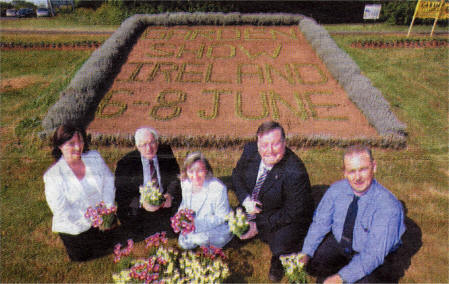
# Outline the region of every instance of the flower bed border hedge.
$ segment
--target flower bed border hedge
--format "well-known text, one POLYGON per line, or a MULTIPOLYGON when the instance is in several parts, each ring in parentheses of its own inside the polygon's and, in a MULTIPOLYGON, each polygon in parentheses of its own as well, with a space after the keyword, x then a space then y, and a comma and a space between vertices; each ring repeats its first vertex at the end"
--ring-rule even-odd
POLYGON ((94 40, 84 40, 82 41, 77 41, 55 42, 45 41, 37 42, 33 42, 11 41, 0 41, 0 49, 4 50, 5 49, 54 49, 71 48, 69 49, 82 48, 84 49, 89 48, 98 48, 101 44, 101 42, 94 40))
MULTIPOLYGON (((74 123, 86 128, 95 117, 95 112, 103 96, 107 93, 135 43, 147 26, 200 25, 299 25, 300 29, 335 79, 342 85, 349 97, 358 107, 380 134, 380 138, 368 138, 343 139, 320 136, 306 137, 297 135, 288 137, 289 146, 315 146, 320 145, 345 146, 356 143, 361 143, 376 147, 394 148, 396 149, 406 147, 406 125, 398 120, 390 109, 390 105, 384 98, 379 90, 372 85, 370 80, 362 75, 358 66, 332 39, 326 30, 312 19, 298 14, 252 14, 230 13, 182 13, 149 14, 137 14, 124 21, 120 27, 106 40, 100 48, 96 49, 76 74, 66 89, 61 92, 59 100, 50 108, 42 123, 44 129, 41 133, 42 138, 47 137, 55 128, 64 123, 74 123)), ((255 138, 253 137, 220 137, 212 135, 193 137, 180 135, 171 137, 163 137, 163 140, 177 146, 221 147, 240 145, 255 138)), ((133 139, 131 134, 124 134, 106 135, 94 133, 91 136, 93 144, 110 144, 133 145, 133 139)))
POLYGON ((361 40, 355 41, 351 43, 351 47, 356 48, 432 48, 449 47, 449 39, 399 39, 397 40, 361 40))

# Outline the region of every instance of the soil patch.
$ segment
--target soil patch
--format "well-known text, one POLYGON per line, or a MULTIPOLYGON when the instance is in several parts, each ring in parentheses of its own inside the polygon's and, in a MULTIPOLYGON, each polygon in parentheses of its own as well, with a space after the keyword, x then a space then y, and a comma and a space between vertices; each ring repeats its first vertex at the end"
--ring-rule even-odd
POLYGON ((356 106, 351 102, 343 89, 333 77, 308 43, 297 26, 176 26, 172 27, 148 27, 133 48, 115 81, 98 108, 95 119, 88 128, 89 132, 110 135, 132 134, 138 126, 149 125, 159 130, 166 137, 190 136, 252 137, 261 122, 271 119, 277 120, 285 127, 288 134, 293 136, 342 138, 346 139, 379 138, 378 134, 356 106))
POLYGON ((5 91, 21 89, 29 85, 31 85, 39 82, 43 82, 46 80, 45 79, 39 76, 29 75, 31 76, 22 76, 0 80, 0 92, 5 92, 5 91))

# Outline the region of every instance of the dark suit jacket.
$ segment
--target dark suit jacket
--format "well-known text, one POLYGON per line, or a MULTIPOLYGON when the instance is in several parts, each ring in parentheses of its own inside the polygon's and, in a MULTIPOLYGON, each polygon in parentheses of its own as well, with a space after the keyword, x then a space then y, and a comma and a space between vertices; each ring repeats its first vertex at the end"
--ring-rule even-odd
POLYGON ((143 185, 143 170, 140 153, 137 149, 125 155, 117 164, 115 175, 116 199, 118 208, 117 215, 122 224, 132 221, 137 216, 151 218, 149 219, 159 218, 161 214, 169 215, 176 210, 181 201, 181 194, 178 177, 180 170, 171 148, 170 145, 160 144, 157 152, 157 156, 161 178, 161 183, 165 193, 167 192, 171 194, 173 198, 173 204, 171 210, 161 209, 155 212, 148 212, 141 207, 137 211, 130 207, 131 203, 139 200, 140 195, 139 190, 139 186, 143 185))
MULTIPOLYGON (((313 210, 313 203, 309 178, 305 166, 298 156, 286 147, 285 155, 272 169, 266 178, 258 196, 259 201, 262 203, 262 212, 257 215, 256 222, 259 233, 269 242, 275 237, 276 232, 282 232, 283 238, 294 238, 297 240, 292 239, 292 246, 299 245, 294 243, 298 240, 299 236, 304 237, 312 220, 313 210)), ((235 191, 238 199, 241 204, 247 196, 251 196, 257 177, 259 166, 261 161, 261 157, 257 149, 257 143, 252 142, 245 145, 242 155, 232 173, 233 188, 235 191)))

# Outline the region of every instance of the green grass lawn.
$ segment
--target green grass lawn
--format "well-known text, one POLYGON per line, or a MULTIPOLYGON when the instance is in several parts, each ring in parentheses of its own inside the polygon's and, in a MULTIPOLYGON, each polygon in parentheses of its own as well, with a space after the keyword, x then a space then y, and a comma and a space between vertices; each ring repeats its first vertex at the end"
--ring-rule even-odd
MULTIPOLYGON (((112 282, 111 273, 117 269, 110 256, 85 263, 69 263, 61 241, 51 231, 51 213, 46 204, 42 176, 51 163, 50 148, 35 135, 41 130, 40 123, 49 108, 92 51, 26 50, 1 51, 1 100, 0 104, 1 126, 0 140, 1 154, 1 190, 0 194, 1 224, 1 243, 0 278, 2 282, 112 282)), ((409 230, 407 241, 412 256, 401 282, 422 282, 445 283, 449 281, 448 268, 448 174, 448 90, 447 86, 448 70, 448 48, 412 49, 358 49, 350 47, 351 42, 360 39, 380 39, 381 36, 334 35, 334 39, 359 65, 363 72, 384 95, 395 113, 408 127, 408 146, 401 150, 374 149, 374 155, 378 163, 377 179, 394 193, 406 205, 409 230)), ((228 256, 231 270, 230 282, 268 282, 269 248, 258 240, 240 244, 235 240, 225 251, 228 256)), ((342 178, 341 159, 342 149, 330 147, 293 149, 304 161, 309 173, 314 192, 319 193, 335 181, 342 178)), ((210 160, 216 175, 230 187, 230 175, 241 153, 239 148, 224 149, 201 149, 210 160)), ((113 171, 117 160, 131 148, 99 147, 98 149, 113 171)), ((0 35, 0 39, 11 38, 23 41, 30 37, 37 41, 46 39, 48 35, 13 35, 6 33, 0 35)), ((84 40, 84 36, 68 35, 56 35, 53 40, 84 40)), ((175 154, 180 163, 190 148, 174 148, 175 154)), ((360 28, 351 25, 339 25, 338 30, 356 30, 360 28)), ((237 205, 235 196, 230 192, 231 205, 237 205)), ((368 29, 382 30, 385 26, 375 26, 368 29)))

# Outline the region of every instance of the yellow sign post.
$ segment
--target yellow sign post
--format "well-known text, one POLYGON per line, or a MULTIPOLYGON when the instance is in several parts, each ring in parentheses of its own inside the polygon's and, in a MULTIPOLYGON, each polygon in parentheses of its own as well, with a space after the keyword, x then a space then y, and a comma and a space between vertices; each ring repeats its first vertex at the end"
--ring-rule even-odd
POLYGON ((433 34, 436 24, 439 19, 445 19, 449 18, 449 3, 444 0, 418 0, 413 17, 411 24, 408 31, 407 37, 409 36, 415 20, 417 18, 427 19, 431 18, 434 19, 434 22, 430 36, 433 36, 433 34))

